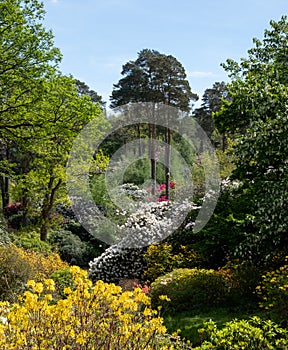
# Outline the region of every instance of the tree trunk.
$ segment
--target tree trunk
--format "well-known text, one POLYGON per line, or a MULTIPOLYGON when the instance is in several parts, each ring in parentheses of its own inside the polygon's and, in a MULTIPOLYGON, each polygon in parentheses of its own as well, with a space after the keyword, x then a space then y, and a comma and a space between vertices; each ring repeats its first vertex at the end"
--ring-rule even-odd
POLYGON ((9 194, 9 178, 4 176, 1 176, 0 179, 1 192, 2 202, 2 207, 5 214, 5 209, 9 204, 9 199, 10 201, 9 194))
POLYGON ((169 200, 170 198, 170 172, 171 154, 171 130, 170 128, 166 128, 166 135, 165 158, 165 179, 166 187, 165 194, 166 200, 169 200))
POLYGON ((151 133, 151 146, 150 144, 151 150, 150 156, 151 164, 151 171, 152 189, 152 195, 155 195, 156 191, 156 157, 155 150, 156 132, 156 125, 152 123, 151 128, 152 128, 151 133))
POLYGON ((53 207, 55 196, 57 190, 60 186, 63 180, 59 179, 57 183, 53 188, 53 183, 55 179, 56 178, 52 175, 50 178, 47 191, 43 202, 41 213, 41 219, 40 236, 40 240, 42 241, 46 241, 47 239, 49 223, 49 216, 53 207))
MULTIPOLYGON (((9 189, 9 177, 3 175, 1 176, 0 177, 1 194, 2 200, 2 209, 4 212, 5 215, 5 209, 9 204, 10 200, 9 189)), ((10 153, 8 147, 6 146, 4 146, 4 148, 1 153, 2 153, 1 156, 3 160, 5 160, 9 161, 10 157, 10 153)))
POLYGON ((222 138, 222 150, 224 153, 227 148, 227 140, 226 135, 227 134, 223 133, 222 138))
POLYGON ((139 157, 142 157, 143 152, 142 150, 141 135, 141 123, 137 123, 138 144, 138 153, 139 157))

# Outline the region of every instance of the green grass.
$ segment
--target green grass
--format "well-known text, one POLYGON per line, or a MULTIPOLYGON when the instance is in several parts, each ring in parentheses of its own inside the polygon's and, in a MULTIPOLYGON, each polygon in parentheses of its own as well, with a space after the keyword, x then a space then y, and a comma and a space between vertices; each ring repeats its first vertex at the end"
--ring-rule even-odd
POLYGON ((246 307, 243 306, 239 307, 216 307, 208 309, 186 311, 180 312, 176 314, 164 316, 164 323, 168 331, 171 335, 175 331, 180 330, 179 334, 183 339, 190 340, 193 345, 195 346, 199 345, 201 339, 200 338, 198 333, 198 329, 203 328, 203 322, 208 321, 211 319, 216 322, 218 327, 220 328, 227 322, 231 321, 235 319, 248 319, 252 316, 256 315, 263 318, 268 316, 255 305, 249 305, 246 307))

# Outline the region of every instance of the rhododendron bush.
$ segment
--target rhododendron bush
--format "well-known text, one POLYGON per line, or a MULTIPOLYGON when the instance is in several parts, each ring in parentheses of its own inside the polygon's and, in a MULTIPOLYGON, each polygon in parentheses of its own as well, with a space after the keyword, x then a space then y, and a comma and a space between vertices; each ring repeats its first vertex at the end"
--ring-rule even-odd
POLYGON ((118 244, 113 245, 107 249, 104 253, 90 262, 90 277, 94 280, 102 279, 108 282, 116 282, 121 278, 140 278, 144 271, 146 264, 143 255, 146 247, 153 243, 159 242, 168 236, 169 234, 178 223, 177 219, 183 211, 193 208, 193 203, 186 201, 180 204, 176 207, 174 201, 173 206, 174 212, 173 217, 168 213, 172 208, 172 203, 167 201, 160 202, 141 203, 137 211, 130 215, 124 224, 119 227, 125 235, 118 244))

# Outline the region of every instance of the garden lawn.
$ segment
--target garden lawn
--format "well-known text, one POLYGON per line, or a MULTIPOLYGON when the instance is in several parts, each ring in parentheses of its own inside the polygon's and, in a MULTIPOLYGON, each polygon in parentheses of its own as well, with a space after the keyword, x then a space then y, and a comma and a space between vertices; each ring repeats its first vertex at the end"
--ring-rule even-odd
POLYGON ((203 322, 211 320, 217 323, 218 328, 220 328, 227 322, 237 319, 248 319, 253 316, 258 316, 264 319, 269 318, 269 315, 264 311, 259 309, 254 303, 244 308, 244 306, 230 307, 217 307, 198 310, 190 310, 174 313, 176 314, 164 315, 164 323, 170 334, 180 330, 179 335, 186 340, 190 340, 193 346, 196 346, 200 344, 200 337, 197 329, 203 328, 203 322))

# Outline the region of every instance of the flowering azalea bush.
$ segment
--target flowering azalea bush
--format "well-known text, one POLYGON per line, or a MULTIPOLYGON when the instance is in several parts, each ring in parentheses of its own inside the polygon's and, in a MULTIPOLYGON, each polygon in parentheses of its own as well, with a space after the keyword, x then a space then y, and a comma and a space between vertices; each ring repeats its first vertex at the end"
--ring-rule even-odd
MULTIPOLYGON (((271 311, 278 319, 288 321, 288 265, 284 265, 276 270, 268 272, 262 276, 262 282, 256 288, 257 295, 260 299, 260 307, 267 310, 271 310, 271 311)), ((286 256, 286 261, 288 258, 286 256)))
POLYGON ((138 288, 133 291, 122 292, 121 287, 99 281, 93 286, 91 281, 87 277, 87 272, 75 266, 70 268, 73 279, 73 288, 68 287, 63 290, 67 298, 53 302, 54 281, 48 278, 41 283, 30 280, 27 284, 28 289, 20 299, 19 303, 10 304, 6 302, 0 303, 0 348, 4 350, 45 349, 105 349, 109 350, 126 349, 163 349, 178 349, 183 348, 178 341, 172 344, 166 333, 162 318, 157 315, 157 311, 151 309, 149 297, 138 288))
POLYGON ((4 208, 4 212, 7 217, 11 216, 12 215, 16 214, 23 210, 23 203, 21 202, 15 202, 8 205, 4 208))
POLYGON ((39 281, 50 276, 54 272, 59 269, 63 269, 69 265, 60 259, 59 255, 55 253, 46 255, 46 256, 38 252, 31 250, 25 250, 11 244, 6 245, 0 246, 0 300, 15 300, 18 294, 22 292, 27 281, 32 278, 39 281))
POLYGON ((122 278, 129 278, 134 279, 140 278, 146 268, 146 264, 143 255, 146 247, 163 239, 169 234, 169 230, 173 230, 173 225, 177 224, 177 220, 182 212, 193 205, 188 201, 179 204, 177 208, 170 202, 160 202, 142 203, 136 211, 129 216, 124 224, 119 226, 119 230, 123 233, 123 238, 121 238, 119 243, 111 246, 102 254, 89 263, 90 268, 89 270, 90 278, 94 281, 101 279, 108 282, 116 282, 122 278), (176 218, 168 213, 174 208, 173 212, 176 218))
MULTIPOLYGON (((157 186, 157 191, 159 194, 157 201, 159 202, 166 201, 167 201, 166 194, 166 184, 159 184, 161 185, 157 186)), ((171 190, 175 189, 175 182, 171 180, 169 182, 169 187, 171 190)))
POLYGON ((142 249, 132 248, 126 248, 119 245, 114 245, 104 250, 106 251, 89 263, 89 276, 93 281, 102 280, 108 282, 118 283, 120 279, 139 279, 143 273, 146 265, 143 258, 143 254, 142 249))

